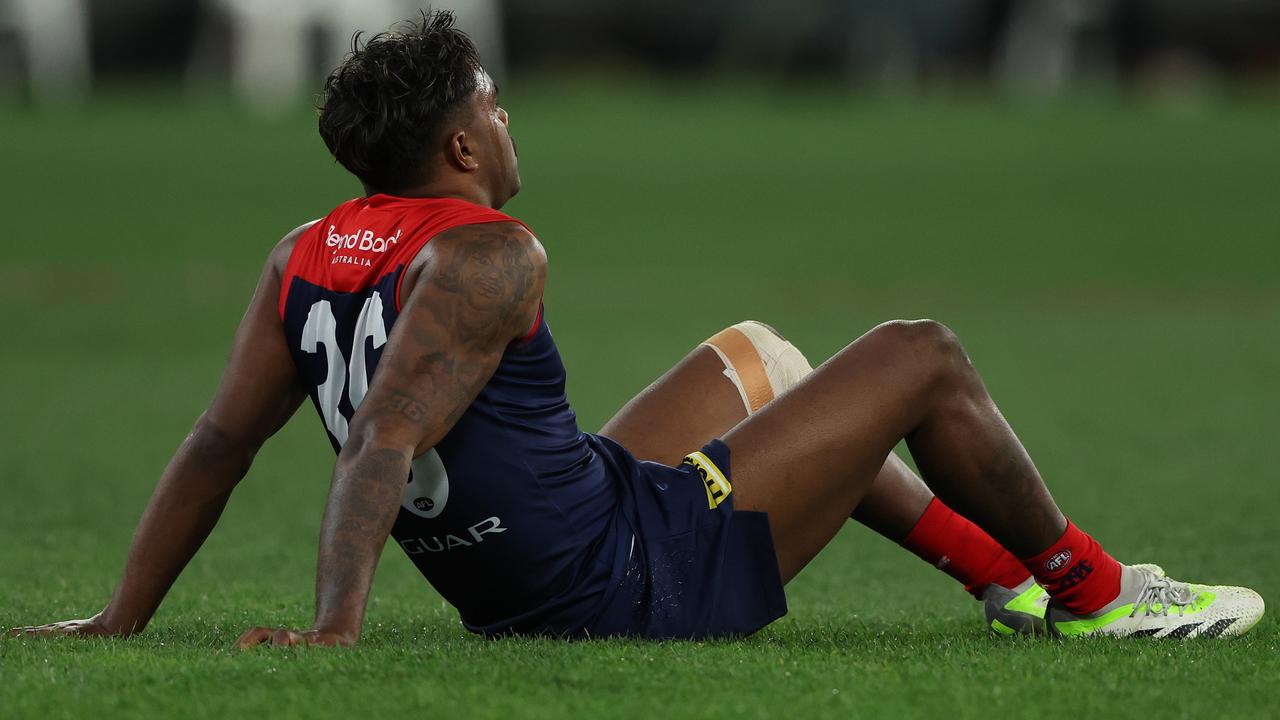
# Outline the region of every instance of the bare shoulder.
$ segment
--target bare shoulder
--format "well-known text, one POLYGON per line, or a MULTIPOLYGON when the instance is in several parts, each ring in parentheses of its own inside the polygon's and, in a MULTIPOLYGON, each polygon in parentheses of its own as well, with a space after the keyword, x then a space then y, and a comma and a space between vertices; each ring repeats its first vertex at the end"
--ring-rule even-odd
POLYGON ((321 219, 316 219, 304 223, 288 233, 276 244, 269 256, 267 263, 268 267, 274 271, 277 277, 282 276, 289 259, 296 244, 302 235, 318 223, 321 219))
POLYGON ((504 343, 524 335, 535 319, 545 284, 547 259, 541 243, 527 228, 514 221, 461 226, 442 233, 431 240, 419 256, 422 263, 411 288, 406 284, 401 292, 409 298, 404 307, 412 313, 414 305, 426 305, 434 319, 445 319, 458 338, 469 344, 483 344, 495 339, 504 343))
POLYGON ((524 226, 515 222, 493 222, 458 226, 439 234, 423 247, 407 271, 401 294, 402 302, 407 301, 421 281, 428 280, 438 288, 450 292, 461 292, 470 275, 471 290, 497 292, 499 282, 514 290, 531 289, 540 294, 545 280, 547 261, 546 253, 538 238, 524 226))
POLYGON ((540 242, 525 226, 514 222, 495 222, 459 226, 446 231, 437 236, 424 248, 437 273, 444 272, 446 280, 450 276, 448 271, 459 271, 471 262, 490 262, 514 270, 526 269, 536 272, 545 271, 547 260, 545 251, 540 242))

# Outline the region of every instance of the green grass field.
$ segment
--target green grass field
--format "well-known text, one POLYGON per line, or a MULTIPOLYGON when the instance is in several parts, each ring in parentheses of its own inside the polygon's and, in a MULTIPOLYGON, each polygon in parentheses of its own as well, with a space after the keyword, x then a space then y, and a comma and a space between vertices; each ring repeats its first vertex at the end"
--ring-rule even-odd
MULTIPOLYGON (((1023 109, 964 100, 848 101, 815 92, 789 95, 692 87, 599 87, 545 83, 507 89, 526 188, 509 209, 539 231, 552 260, 546 308, 570 372, 570 396, 589 430, 706 335, 749 317, 775 324, 817 361, 884 318, 932 316, 958 331, 1067 512, 1124 560, 1161 562, 1175 577, 1249 585, 1280 603, 1275 520, 1280 501, 1276 407, 1280 397, 1280 105, 1248 104, 1190 114, 1098 102, 1023 109)), ((713 643, 486 641, 471 635, 393 546, 378 571, 363 644, 349 651, 230 650, 234 637, 251 624, 307 625, 311 618, 315 541, 333 459, 316 418, 308 408, 265 449, 204 550, 180 580, 146 634, 123 642, 0 640, 0 718, 403 716, 450 718, 1057 717, 1259 717, 1273 714, 1280 694, 1280 625, 1271 617, 1238 641, 1174 644, 1013 642, 984 635, 978 606, 948 579, 865 529, 851 525, 788 589, 791 614, 749 640, 713 643)), ((188 106, 149 96, 118 96, 77 114, 0 113, 0 322, 6 323, 0 348, 0 626, 91 615, 110 595, 136 519, 161 468, 213 391, 230 337, 270 246, 288 230, 355 193, 356 187, 327 157, 308 114, 260 122, 215 105, 188 106)))

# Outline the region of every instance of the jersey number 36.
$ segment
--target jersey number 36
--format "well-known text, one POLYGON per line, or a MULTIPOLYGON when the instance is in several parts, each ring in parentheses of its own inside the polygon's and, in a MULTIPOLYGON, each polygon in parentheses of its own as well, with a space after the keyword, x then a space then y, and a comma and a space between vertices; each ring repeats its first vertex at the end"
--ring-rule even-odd
MULTIPOLYGON (((345 392, 353 413, 361 405, 368 391, 373 368, 369 367, 366 348, 371 343, 373 350, 382 347, 387 341, 387 330, 383 316, 384 307, 380 293, 375 291, 366 300, 357 316, 349 364, 338 344, 337 335, 338 323, 329 300, 319 300, 310 307, 302 334, 301 350, 309 354, 323 354, 327 365, 326 379, 315 389, 318 403, 326 428, 341 446, 346 444, 350 423, 339 407, 345 392)), ((401 503, 405 510, 425 519, 439 517, 447 502, 449 485, 446 469, 434 448, 412 460, 412 469, 401 503)))

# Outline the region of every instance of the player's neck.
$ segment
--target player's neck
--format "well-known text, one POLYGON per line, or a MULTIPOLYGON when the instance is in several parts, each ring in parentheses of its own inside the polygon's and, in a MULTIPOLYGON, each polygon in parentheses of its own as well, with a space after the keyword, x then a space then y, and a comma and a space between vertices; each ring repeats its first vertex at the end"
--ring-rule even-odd
POLYGON ((365 185, 366 195, 383 194, 397 197, 414 198, 450 198, 463 200, 479 206, 497 209, 498 206, 490 193, 472 183, 459 183, 451 180, 446 180, 429 182, 414 186, 399 189, 393 192, 381 190, 365 185))

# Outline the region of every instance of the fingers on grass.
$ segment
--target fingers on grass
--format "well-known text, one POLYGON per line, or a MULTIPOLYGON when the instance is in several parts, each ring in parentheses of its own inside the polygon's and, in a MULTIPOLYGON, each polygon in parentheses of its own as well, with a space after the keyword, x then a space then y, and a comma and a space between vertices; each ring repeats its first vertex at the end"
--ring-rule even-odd
POLYGON ((270 639, 273 632, 272 628, 259 627, 255 627, 242 634, 236 642, 236 646, 240 649, 244 650, 252 648, 270 639))
POLYGON ((353 641, 342 635, 338 634, 325 633, 317 635, 319 644, 334 647, 343 647, 352 645, 353 641))
POLYGON ((278 629, 271 635, 271 644, 274 646, 295 646, 304 644, 303 638, 298 634, 292 631, 285 629, 278 629))

